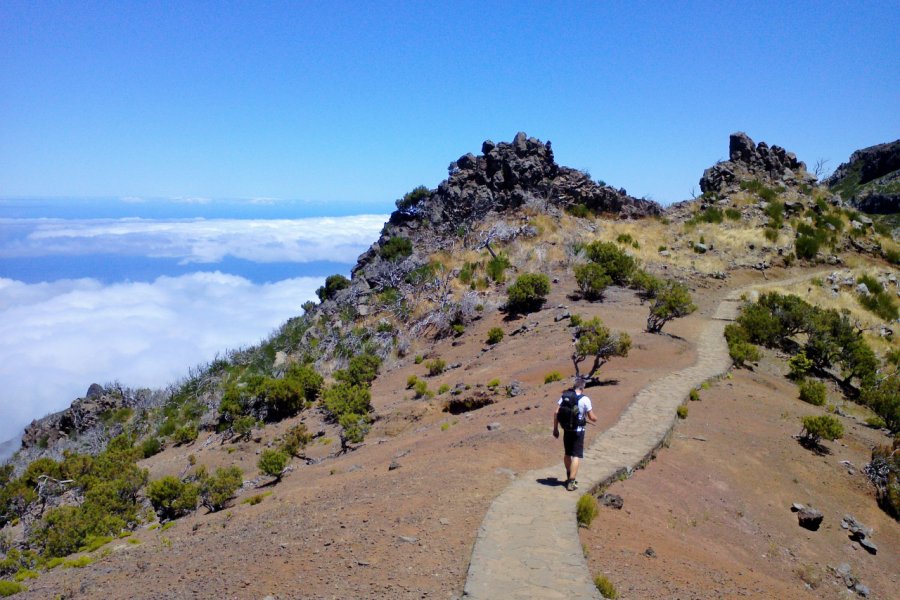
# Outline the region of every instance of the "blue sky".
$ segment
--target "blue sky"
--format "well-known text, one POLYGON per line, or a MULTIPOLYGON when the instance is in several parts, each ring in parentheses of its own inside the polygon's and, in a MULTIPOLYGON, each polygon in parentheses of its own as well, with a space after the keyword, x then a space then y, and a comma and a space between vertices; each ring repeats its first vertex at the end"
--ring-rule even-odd
POLYGON ((730 2, 171 2, 0 1, 0 390, 0 441, 17 433, 30 419, 65 407, 93 382, 160 387, 228 348, 254 343, 301 309, 328 273, 348 273, 357 256, 375 240, 393 201, 418 184, 436 186, 459 155, 479 151, 483 139, 510 140, 519 130, 552 143, 559 164, 589 170, 595 178, 666 204, 689 197, 705 167, 726 156, 729 132, 743 130, 756 140, 784 146, 811 164, 825 157, 833 169, 857 148, 895 139, 900 131, 900 47, 896 35, 900 6, 895 2, 838 3, 730 2))
POLYGON ((365 212, 384 212, 394 200, 416 184, 436 185, 446 174, 447 164, 465 152, 478 151, 482 139, 509 140, 519 130, 552 142, 560 163, 583 169, 636 195, 669 202, 687 198, 704 168, 727 153, 727 134, 742 129, 755 139, 785 146, 810 163, 828 157, 833 168, 856 148, 896 138, 900 129, 897 25, 900 7, 896 2, 698 2, 694 3, 632 2, 455 2, 450 4, 415 2, 57 2, 5 0, 0 13, 0 197, 137 197, 268 198, 348 204, 365 212))

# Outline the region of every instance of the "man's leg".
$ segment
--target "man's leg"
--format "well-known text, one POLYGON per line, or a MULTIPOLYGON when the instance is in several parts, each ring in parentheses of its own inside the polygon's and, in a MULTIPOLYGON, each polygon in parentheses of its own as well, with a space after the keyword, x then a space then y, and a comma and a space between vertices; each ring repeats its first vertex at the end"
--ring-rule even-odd
POLYGON ((569 460, 568 473, 569 471, 569 479, 574 480, 576 479, 576 477, 580 461, 579 457, 567 457, 569 460))
POLYGON ((566 479, 566 483, 571 478, 570 474, 571 470, 571 457, 567 455, 564 455, 564 464, 566 468, 566 472, 567 474, 566 479))

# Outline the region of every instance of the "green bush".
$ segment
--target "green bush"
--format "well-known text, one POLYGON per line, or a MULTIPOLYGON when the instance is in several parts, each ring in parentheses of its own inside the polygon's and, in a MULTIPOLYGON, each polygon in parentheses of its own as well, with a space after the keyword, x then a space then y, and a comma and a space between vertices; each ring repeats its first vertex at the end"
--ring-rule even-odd
POLYGON ((199 486, 193 483, 186 483, 173 476, 166 476, 151 482, 147 487, 146 495, 154 509, 161 520, 172 520, 188 514, 196 509, 199 496, 199 486))
POLYGON ((799 398, 803 401, 818 406, 824 406, 826 398, 826 386, 821 382, 813 380, 803 380, 799 385, 799 398))
POLYGON ((324 285, 320 287, 316 290, 316 294, 322 302, 333 299, 338 292, 349 287, 351 282, 344 276, 339 274, 335 274, 327 277, 324 285))
POLYGON ((631 347, 631 340, 627 333, 623 332, 614 334, 604 324, 599 317, 594 317, 578 327, 575 333, 575 351, 572 358, 576 373, 580 374, 579 365, 590 356, 594 359, 591 369, 587 374, 588 378, 592 377, 597 370, 610 359, 617 356, 626 357, 631 347))
POLYGON ((141 452, 144 459, 148 458, 160 452, 162 447, 160 439, 153 437, 144 440, 141 445, 141 452))
POLYGON ((496 388, 500 386, 501 382, 499 378, 494 378, 487 383, 487 387, 492 389, 496 388))
POLYGON ((592 522, 599 512, 599 508, 596 498, 590 494, 583 494, 579 499, 576 506, 576 515, 578 524, 583 527, 589 528, 592 522))
POLYGON ((575 266, 574 271, 577 285, 580 291, 585 298, 592 301, 602 299, 604 293, 607 287, 612 284, 612 279, 606 272, 603 267, 595 263, 580 264, 575 266))
POLYGON ((789 375, 790 378, 798 381, 804 379, 813 366, 812 361, 808 359, 804 353, 800 352, 788 360, 788 364, 790 372, 789 375))
POLYGON ((815 237, 804 235, 799 235, 796 240, 795 245, 795 253, 798 259, 802 259, 811 260, 815 258, 821 246, 821 242, 815 237))
POLYGON ((410 240, 404 237, 394 236, 389 239, 381 248, 380 253, 381 257, 389 261, 393 261, 405 258, 412 254, 412 244, 410 240))
POLYGON ((235 418, 232 424, 232 430, 238 440, 249 440, 252 434, 253 429, 257 423, 256 419, 251 416, 248 415, 235 418))
POLYGON ((425 365, 427 369, 429 376, 436 376, 444 372, 446 365, 446 361, 440 358, 436 358, 426 362, 425 365))
POLYGON ((465 331, 465 327, 463 324, 457 323, 453 324, 451 328, 454 335, 454 336, 458 337, 462 335, 465 331))
POLYGON ((415 375, 411 375, 407 378, 407 382, 406 389, 411 389, 416 385, 419 380, 417 376, 415 375))
POLYGON ((417 380, 414 385, 415 399, 419 399, 424 397, 429 399, 430 394, 426 380, 417 380))
MULTIPOLYGON (((377 356, 370 353, 363 353, 357 355, 350 359, 347 369, 336 371, 334 375, 336 380, 353 385, 365 386, 370 384, 377 376, 382 360, 377 356)), ((319 385, 321 385, 321 378, 319 378, 319 385)))
POLYGON ((504 333, 502 329, 498 327, 492 327, 488 332, 487 343, 492 345, 501 342, 504 336, 504 333))
POLYGON ((526 313, 539 310, 545 302, 550 290, 550 282, 548 277, 543 274, 527 273, 519 276, 516 280, 507 290, 508 296, 507 309, 513 313, 526 313))
POLYGON ((777 241, 778 237, 778 230, 771 227, 766 227, 764 230, 764 235, 766 239, 773 243, 777 241))
POLYGON ((860 396, 860 400, 882 418, 892 434, 896 435, 900 430, 900 377, 896 372, 879 381, 863 388, 860 396))
POLYGON ((703 222, 713 224, 719 224, 723 222, 724 218, 722 210, 716 207, 710 207, 697 214, 690 220, 695 223, 703 222))
POLYGON ((299 456, 301 448, 302 450, 312 441, 313 437, 308 431, 305 423, 298 423, 286 431, 278 448, 289 456, 299 456))
POLYGON ((614 283, 621 285, 627 285, 637 266, 635 259, 627 254, 614 243, 608 242, 595 241, 584 248, 587 258, 601 267, 614 283))
POLYGON ((864 275, 857 279, 858 283, 865 284, 869 291, 869 295, 861 294, 857 295, 859 302, 872 313, 887 321, 892 321, 897 319, 900 314, 896 301, 893 294, 884 290, 883 286, 873 277, 869 275, 864 275))
POLYGON ((486 266, 486 272, 489 278, 495 282, 502 283, 505 281, 505 271, 511 267, 511 264, 506 254, 501 252, 489 260, 486 266))
POLYGON ((678 418, 681 419, 686 419, 688 415, 688 409, 687 405, 681 405, 677 407, 676 412, 678 418))
POLYGON ((322 397, 322 402, 325 409, 334 420, 338 420, 340 416, 347 413, 360 414, 366 414, 371 411, 371 393, 368 387, 343 383, 337 383, 326 389, 322 397))
POLYGON ((823 438, 831 441, 839 439, 843 436, 843 427, 840 421, 836 417, 826 414, 824 415, 802 417, 801 421, 803 426, 802 435, 805 440, 816 445, 823 438))
POLYGON ((664 287, 665 281, 638 268, 634 273, 632 277, 631 284, 633 288, 639 291, 639 295, 644 299, 653 299, 657 297, 659 293, 664 287))
POLYGON ((181 426, 173 433, 172 438, 176 445, 181 445, 190 443, 196 440, 199 434, 198 427, 192 423, 181 426))
POLYGON ((679 282, 668 282, 658 293, 650 309, 647 324, 647 331, 653 333, 659 333, 666 323, 674 319, 686 316, 696 311, 697 307, 693 302, 688 288, 679 282))
POLYGON ((691 389, 689 395, 689 399, 692 401, 698 401, 700 400, 699 391, 696 389, 691 389))
POLYGON ((613 584, 605 575, 599 574, 594 578, 594 584, 596 588, 604 598, 611 600, 615 600, 619 598, 619 594, 613 584))
POLYGON ((440 395, 444 394, 450 390, 450 386, 447 384, 442 384, 438 389, 437 394, 440 395))
POLYGON ((475 271, 478 265, 477 263, 465 262, 460 271, 458 277, 459 281, 465 285, 470 285, 473 281, 475 271))
POLYGON ((734 208, 727 208, 725 211, 725 216, 730 220, 736 221, 740 220, 742 215, 740 211, 734 208))
POLYGON ((736 323, 731 323, 725 327, 725 334, 730 356, 736 366, 740 367, 760 360, 761 355, 757 347, 749 342, 749 335, 745 329, 740 325, 736 323))
POLYGON ((218 511, 225 507, 228 501, 232 499, 243 483, 243 475, 241 470, 237 465, 224 468, 217 468, 214 475, 204 478, 200 485, 200 494, 201 504, 212 512, 218 511))
POLYGON ((583 318, 579 313, 571 315, 569 323, 570 327, 578 327, 582 325, 584 321, 583 322, 583 318))
POLYGON ((562 375, 557 371, 553 371, 545 376, 544 381, 545 384, 548 384, 562 380, 562 375))
POLYGON ((278 450, 268 449, 264 449, 261 453, 257 465, 261 473, 273 477, 279 482, 283 476, 283 472, 289 461, 288 455, 278 450))
POLYGON ((399 199, 395 203, 398 210, 402 213, 410 215, 416 214, 418 205, 430 195, 430 191, 425 185, 419 185, 399 199))
POLYGON ((23 591, 27 590, 27 588, 18 583, 4 580, 0 580, 0 597, 8 597, 14 595, 23 591))

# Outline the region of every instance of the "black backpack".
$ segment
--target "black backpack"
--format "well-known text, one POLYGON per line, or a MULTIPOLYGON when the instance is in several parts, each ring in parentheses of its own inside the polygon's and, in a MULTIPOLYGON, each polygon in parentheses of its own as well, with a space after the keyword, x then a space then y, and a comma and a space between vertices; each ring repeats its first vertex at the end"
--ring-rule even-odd
POLYGON ((582 396, 577 394, 574 390, 567 390, 562 395, 562 401, 559 406, 557 416, 558 423, 565 431, 575 431, 577 428, 585 425, 585 420, 579 409, 578 404, 582 396))

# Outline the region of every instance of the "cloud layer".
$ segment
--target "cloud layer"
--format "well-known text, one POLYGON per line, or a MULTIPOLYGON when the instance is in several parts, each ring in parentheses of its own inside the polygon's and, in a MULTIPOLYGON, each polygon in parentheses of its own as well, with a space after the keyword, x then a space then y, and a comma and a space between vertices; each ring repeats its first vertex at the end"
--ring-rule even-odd
POLYGON ((386 219, 385 215, 359 215, 346 217, 322 217, 290 220, 214 219, 155 220, 151 219, 0 219, 0 227, 8 232, 0 237, 0 258, 107 254, 179 259, 182 263, 214 264, 229 256, 258 263, 327 261, 351 264, 377 237, 386 219))
MULTIPOLYGON (((185 374, 189 367, 212 359, 219 351, 255 343, 291 316, 300 315, 302 302, 315 298, 314 290, 323 283, 323 278, 296 278, 259 286, 241 277, 214 272, 200 272, 178 277, 160 277, 150 283, 119 283, 105 286, 93 279, 63 280, 50 283, 28 284, 0 277, 0 442, 17 434, 31 419, 66 408, 74 398, 84 395, 91 382, 104 383, 116 380, 130 387, 155 387, 164 385, 185 374)), ((213 256, 222 252, 221 247, 240 252, 241 243, 227 245, 227 239, 220 238, 190 256, 213 256)), ((90 239, 89 231, 107 237, 116 228, 68 228, 78 234, 74 239, 90 239)), ((198 239, 203 227, 187 228, 198 239)), ((61 236, 62 229, 41 229, 61 236)), ((177 235, 155 237, 175 241, 177 235)))

